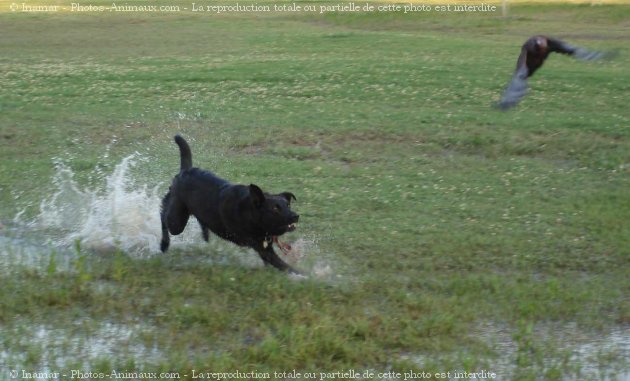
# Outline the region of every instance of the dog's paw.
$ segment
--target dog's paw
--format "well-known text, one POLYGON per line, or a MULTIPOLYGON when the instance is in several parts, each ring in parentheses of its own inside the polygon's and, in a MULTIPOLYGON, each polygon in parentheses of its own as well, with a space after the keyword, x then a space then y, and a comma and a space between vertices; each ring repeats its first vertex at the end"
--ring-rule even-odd
POLYGON ((170 240, 162 240, 160 245, 160 249, 163 253, 167 251, 169 247, 170 243, 170 240))

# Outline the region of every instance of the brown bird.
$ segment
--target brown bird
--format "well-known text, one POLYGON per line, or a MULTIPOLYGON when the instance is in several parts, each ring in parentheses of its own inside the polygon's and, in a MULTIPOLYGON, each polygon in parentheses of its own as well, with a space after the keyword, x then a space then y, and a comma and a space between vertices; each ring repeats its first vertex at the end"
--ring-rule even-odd
POLYGON ((551 52, 566 54, 581 60, 594 60, 610 56, 609 52, 590 51, 586 49, 570 45, 560 40, 539 35, 529 38, 523 45, 517 62, 516 69, 510 82, 497 106, 504 111, 516 105, 527 92, 528 87, 527 82, 527 78, 533 75, 535 71, 541 67, 548 56, 551 52))

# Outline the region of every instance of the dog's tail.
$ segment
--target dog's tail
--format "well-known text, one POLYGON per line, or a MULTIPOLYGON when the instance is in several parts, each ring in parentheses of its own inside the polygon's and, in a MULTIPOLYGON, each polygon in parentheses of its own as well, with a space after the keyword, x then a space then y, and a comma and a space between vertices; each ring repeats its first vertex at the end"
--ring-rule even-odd
POLYGON ((182 172, 191 168, 192 168, 192 156, 190 148, 188 144, 184 138, 178 134, 174 137, 175 141, 179 147, 180 151, 180 164, 181 162, 180 172, 182 172))

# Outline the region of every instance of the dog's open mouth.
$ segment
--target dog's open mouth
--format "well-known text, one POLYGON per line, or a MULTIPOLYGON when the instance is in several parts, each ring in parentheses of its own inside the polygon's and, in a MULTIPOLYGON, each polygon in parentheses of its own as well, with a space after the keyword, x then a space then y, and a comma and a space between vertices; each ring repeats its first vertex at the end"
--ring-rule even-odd
MULTIPOLYGON (((292 248, 290 244, 280 241, 277 235, 275 235, 271 237, 271 241, 276 244, 283 254, 286 255, 290 254, 292 248)), ((295 230, 296 228, 296 222, 295 222, 288 224, 286 227, 286 232, 291 232, 295 230)))
POLYGON ((289 255, 292 249, 291 245, 280 241, 277 236, 273 236, 272 238, 272 242, 275 243, 284 255, 289 255))

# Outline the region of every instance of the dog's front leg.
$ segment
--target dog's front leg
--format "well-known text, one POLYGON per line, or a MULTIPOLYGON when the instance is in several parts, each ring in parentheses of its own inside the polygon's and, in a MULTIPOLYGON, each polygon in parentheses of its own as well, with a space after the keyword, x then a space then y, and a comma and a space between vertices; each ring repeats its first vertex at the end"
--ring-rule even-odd
POLYGON ((270 265, 282 271, 286 271, 293 274, 303 275, 303 273, 295 269, 282 260, 275 252, 272 245, 272 242, 264 241, 257 245, 256 245, 255 249, 263 261, 265 265, 270 265))

